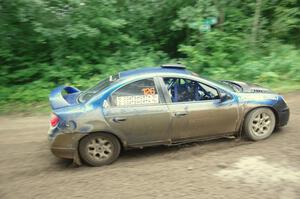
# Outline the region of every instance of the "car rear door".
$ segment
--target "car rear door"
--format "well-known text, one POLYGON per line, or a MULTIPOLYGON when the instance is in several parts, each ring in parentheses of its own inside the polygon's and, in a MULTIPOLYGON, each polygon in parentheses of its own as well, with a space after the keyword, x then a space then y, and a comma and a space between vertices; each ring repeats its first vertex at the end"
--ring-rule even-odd
POLYGON ((169 126, 170 126, 171 117, 162 95, 161 94, 161 87, 157 87, 155 78, 150 78, 146 79, 143 79, 132 82, 118 89, 111 94, 108 100, 110 105, 104 109, 104 115, 111 128, 115 131, 119 131, 124 134, 127 140, 127 144, 130 146, 136 145, 155 144, 170 142, 169 126))
MULTIPOLYGON (((219 94, 216 88, 198 82, 203 88, 205 87, 210 92, 213 97, 205 99, 201 99, 196 97, 192 97, 193 101, 190 97, 184 98, 184 97, 179 100, 174 99, 175 93, 168 89, 169 85, 166 81, 166 77, 160 81, 163 85, 163 87, 168 106, 170 112, 172 117, 171 132, 171 136, 173 141, 178 141, 182 139, 194 138, 209 137, 217 136, 236 131, 236 126, 238 118, 238 104, 232 99, 222 102, 218 96, 219 94)), ((186 92, 187 96, 192 92, 189 87, 186 92)), ((177 94, 178 98, 182 97, 178 92, 177 94)), ((178 87, 176 91, 180 90, 178 87)))

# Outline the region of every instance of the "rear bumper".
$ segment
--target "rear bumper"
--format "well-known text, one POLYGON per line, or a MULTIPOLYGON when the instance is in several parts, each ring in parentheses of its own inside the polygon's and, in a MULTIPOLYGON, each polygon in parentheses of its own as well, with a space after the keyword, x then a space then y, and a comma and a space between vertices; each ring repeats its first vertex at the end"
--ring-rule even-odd
POLYGON ((278 111, 278 121, 277 125, 278 127, 287 125, 287 124, 289 120, 290 113, 289 108, 286 108, 280 111, 278 111))
POLYGON ((56 135, 53 139, 50 139, 50 148, 52 153, 56 156, 62 158, 71 159, 75 159, 79 157, 77 147, 78 149, 78 143, 80 139, 84 136, 86 136, 84 134, 74 133, 64 133, 56 135))

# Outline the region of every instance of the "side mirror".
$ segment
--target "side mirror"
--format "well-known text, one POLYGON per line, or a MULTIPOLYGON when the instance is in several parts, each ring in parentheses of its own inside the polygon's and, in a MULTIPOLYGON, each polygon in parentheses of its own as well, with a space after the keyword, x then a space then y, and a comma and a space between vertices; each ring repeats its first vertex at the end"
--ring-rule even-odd
POLYGON ((220 102, 224 102, 232 98, 231 97, 229 94, 228 94, 224 92, 220 92, 220 102))

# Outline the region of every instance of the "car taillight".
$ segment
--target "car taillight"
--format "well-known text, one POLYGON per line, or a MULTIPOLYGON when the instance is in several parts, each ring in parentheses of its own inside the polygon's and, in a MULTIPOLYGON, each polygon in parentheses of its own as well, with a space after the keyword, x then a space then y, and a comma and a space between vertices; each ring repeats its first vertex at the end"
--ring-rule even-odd
POLYGON ((58 124, 59 120, 60 120, 59 117, 54 114, 52 114, 50 121, 51 126, 54 127, 58 124))

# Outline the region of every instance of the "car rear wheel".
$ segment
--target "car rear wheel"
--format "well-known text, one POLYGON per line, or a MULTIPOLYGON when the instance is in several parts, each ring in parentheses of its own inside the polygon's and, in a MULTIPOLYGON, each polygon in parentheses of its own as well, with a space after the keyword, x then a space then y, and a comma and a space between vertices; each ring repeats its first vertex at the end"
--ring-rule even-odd
POLYGON ((273 111, 268 108, 258 108, 252 111, 246 116, 244 126, 244 132, 247 138, 251 140, 256 141, 268 138, 272 133, 274 131, 276 120, 275 116, 273 112, 273 111))
POLYGON ((88 164, 94 166, 100 166, 110 164, 117 159, 120 153, 121 146, 117 138, 114 136, 110 134, 104 133, 94 133, 85 137, 80 141, 79 146, 79 152, 82 159, 88 164))

